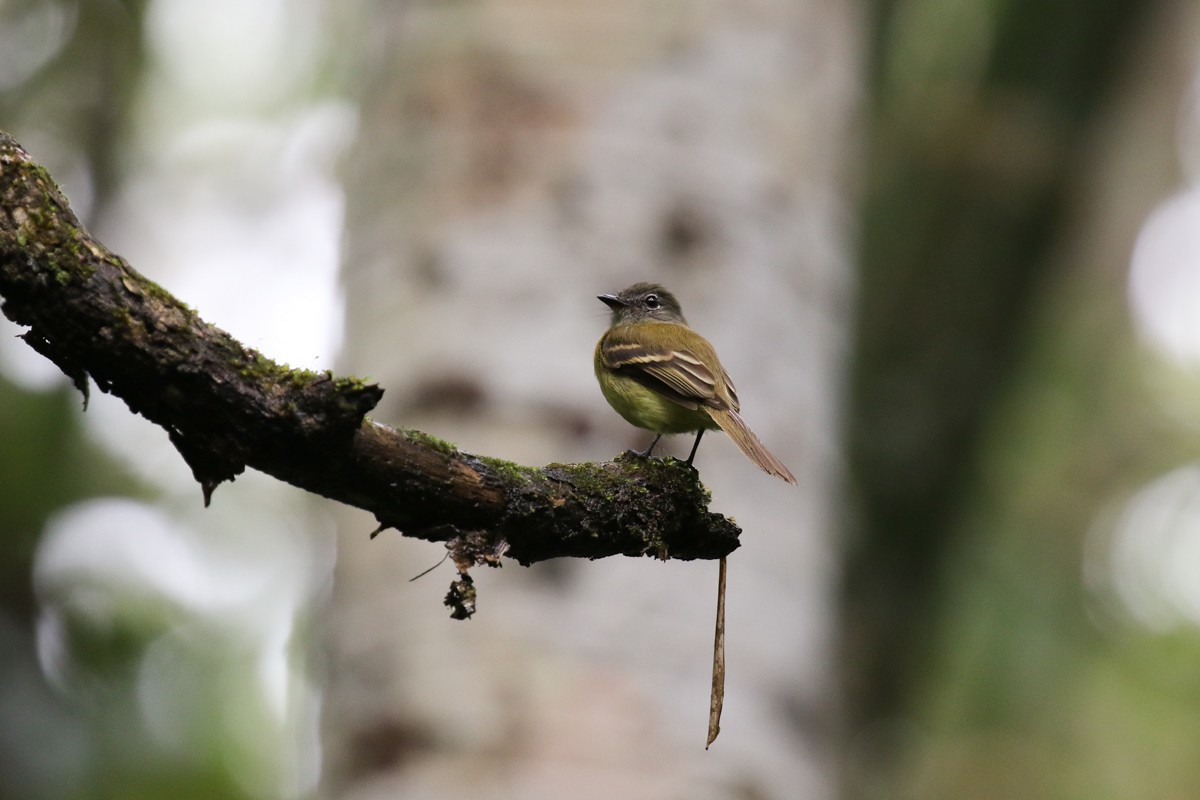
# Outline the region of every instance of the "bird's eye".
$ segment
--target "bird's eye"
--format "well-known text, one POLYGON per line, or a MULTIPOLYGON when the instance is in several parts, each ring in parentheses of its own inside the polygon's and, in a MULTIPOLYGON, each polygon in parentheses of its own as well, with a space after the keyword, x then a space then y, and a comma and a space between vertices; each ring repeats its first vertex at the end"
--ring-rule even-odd
POLYGON ((644 305, 649 309, 653 310, 660 307, 660 301, 657 295, 653 294, 645 296, 644 305))

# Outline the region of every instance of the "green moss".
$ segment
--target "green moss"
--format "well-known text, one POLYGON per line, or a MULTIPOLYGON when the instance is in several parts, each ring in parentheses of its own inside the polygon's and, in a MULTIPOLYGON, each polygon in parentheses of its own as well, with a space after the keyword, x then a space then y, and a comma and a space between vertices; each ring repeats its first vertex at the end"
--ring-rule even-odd
MULTIPOLYGON (((581 496, 598 498, 607 505, 616 502, 633 486, 622 486, 623 481, 617 481, 614 476, 599 464, 578 464, 570 467, 570 474, 571 484, 581 496)), ((644 491, 644 487, 636 486, 639 490, 644 491)))
MULTIPOLYGON (((160 300, 172 304, 184 305, 180 301, 155 282, 139 275, 141 279, 138 283, 139 287, 147 297, 160 300)), ((190 313, 192 309, 185 307, 190 313)))
POLYGON ((130 309, 125 306, 117 306, 112 309, 111 320, 114 326, 118 328, 123 334, 132 334, 137 326, 135 319, 130 309))
POLYGON ((360 390, 374 385, 371 380, 355 376, 332 376, 332 372, 325 371, 321 373, 317 373, 318 377, 327 377, 332 379, 339 388, 345 388, 349 389, 360 390))
POLYGON ((528 485, 534 481, 536 474, 541 471, 536 468, 528 467, 504 460, 490 457, 476 457, 494 475, 502 482, 511 485, 523 484, 528 485))
POLYGON ((295 388, 299 389, 304 388, 322 379, 324 376, 318 374, 308 370, 300 369, 288 369, 284 377, 295 388))
POLYGON ((239 376, 259 380, 278 377, 282 375, 287 376, 290 371, 255 350, 246 349, 232 357, 235 358, 241 355, 241 362, 237 369, 239 376))
POLYGON ((436 452, 446 455, 455 455, 458 451, 457 447, 451 443, 423 432, 409 429, 405 429, 400 431, 410 440, 436 452))

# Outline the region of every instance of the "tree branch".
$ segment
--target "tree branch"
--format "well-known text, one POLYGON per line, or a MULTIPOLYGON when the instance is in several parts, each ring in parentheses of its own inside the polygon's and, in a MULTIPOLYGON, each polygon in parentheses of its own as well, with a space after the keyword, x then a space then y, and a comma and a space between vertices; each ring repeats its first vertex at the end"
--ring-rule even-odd
POLYGON ((656 556, 662 558, 720 558, 737 547, 740 530, 730 520, 706 510, 709 498, 693 469, 676 460, 643 459, 628 453, 607 463, 554 464, 537 469, 468 454, 417 431, 394 429, 364 418, 382 396, 382 389, 359 380, 286 368, 241 345, 103 247, 82 228, 54 181, 8 134, 0 132, 0 306, 11 320, 30 329, 21 338, 61 368, 87 398, 88 378, 164 429, 202 487, 207 505, 215 487, 250 466, 301 488, 372 512, 383 526, 399 528, 405 535, 448 543, 460 569, 508 556, 526 565, 552 557, 656 556))

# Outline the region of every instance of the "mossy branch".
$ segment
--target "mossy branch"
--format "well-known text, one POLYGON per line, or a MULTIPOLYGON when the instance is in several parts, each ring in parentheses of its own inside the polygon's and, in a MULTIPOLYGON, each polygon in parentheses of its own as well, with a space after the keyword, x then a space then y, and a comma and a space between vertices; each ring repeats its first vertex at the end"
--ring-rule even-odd
POLYGON ((61 368, 87 398, 88 377, 102 390, 122 398, 130 408, 164 429, 202 487, 206 504, 218 483, 232 479, 249 466, 301 488, 372 512, 384 527, 395 527, 408 536, 447 542, 461 570, 505 555, 525 564, 556 557, 653 556, 664 558, 720 558, 737 547, 740 530, 729 520, 707 510, 709 497, 692 469, 675 460, 642 459, 628 454, 608 463, 553 464, 538 469, 469 454, 418 432, 393 429, 365 418, 382 396, 382 389, 359 380, 287 368, 240 344, 103 247, 80 225, 54 181, 10 136, 0 131, 0 296, 5 316, 28 328, 22 339, 61 368))

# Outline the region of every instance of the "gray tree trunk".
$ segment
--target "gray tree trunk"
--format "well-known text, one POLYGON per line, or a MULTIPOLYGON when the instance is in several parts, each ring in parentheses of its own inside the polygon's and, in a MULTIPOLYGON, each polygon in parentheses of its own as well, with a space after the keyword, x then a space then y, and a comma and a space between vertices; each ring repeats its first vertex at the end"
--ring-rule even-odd
MULTIPOLYGON (((691 323, 713 341, 737 384, 747 422, 800 478, 798 490, 761 473, 719 434, 704 438, 696 463, 720 510, 744 526, 743 547, 729 559, 729 685, 721 737, 704 752, 717 564, 618 559, 475 572, 480 610, 470 622, 452 622, 440 604, 454 569, 447 564, 413 584, 406 580, 437 561, 441 549, 388 534, 369 542, 373 520, 347 513, 343 521, 328 632, 327 687, 323 717, 326 791, 332 797, 829 797, 835 771, 828 757, 835 699, 830 667, 835 573, 831 525, 839 481, 837 399, 845 334, 847 167, 856 94, 857 21, 846 8, 819 3, 607 4, 374 2, 364 5, 360 138, 346 165, 347 226, 344 256, 348 336, 343 368, 378 380, 387 390, 378 418, 445 437, 466 450, 528 463, 606 459, 650 440, 607 408, 592 377, 591 354, 608 314, 594 296, 642 279, 666 283, 680 298, 691 323)), ((663 452, 687 455, 682 436, 663 452)))

